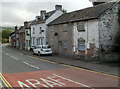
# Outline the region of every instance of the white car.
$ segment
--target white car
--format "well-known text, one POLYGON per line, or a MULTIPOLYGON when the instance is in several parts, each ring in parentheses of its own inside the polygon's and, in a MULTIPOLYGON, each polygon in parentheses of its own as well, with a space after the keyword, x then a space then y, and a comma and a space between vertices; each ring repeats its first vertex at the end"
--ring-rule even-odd
POLYGON ((39 45, 34 48, 36 49, 33 49, 34 53, 35 54, 42 55, 43 54, 47 54, 45 55, 49 54, 52 55, 52 50, 50 46, 48 45, 39 45))

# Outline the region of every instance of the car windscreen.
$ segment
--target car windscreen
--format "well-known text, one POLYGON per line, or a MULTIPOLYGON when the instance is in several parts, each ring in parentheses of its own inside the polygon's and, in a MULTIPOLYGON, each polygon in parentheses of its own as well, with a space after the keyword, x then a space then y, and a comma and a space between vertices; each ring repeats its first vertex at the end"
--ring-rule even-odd
POLYGON ((44 49, 52 48, 50 46, 42 46, 43 50, 44 49))

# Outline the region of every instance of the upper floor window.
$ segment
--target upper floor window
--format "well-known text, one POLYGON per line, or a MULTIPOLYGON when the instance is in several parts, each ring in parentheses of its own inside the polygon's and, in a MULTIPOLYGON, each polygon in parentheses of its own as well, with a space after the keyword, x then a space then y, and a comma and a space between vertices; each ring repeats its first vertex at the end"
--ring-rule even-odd
POLYGON ((85 40, 83 38, 79 38, 78 41, 78 50, 83 51, 85 51, 85 40))
POLYGON ((33 28, 33 34, 35 34, 35 28, 33 28))
POLYGON ((66 32, 67 30, 67 26, 68 28, 67 24, 63 24, 63 32, 66 32))
POLYGON ((44 31, 41 26, 39 31, 40 35, 43 31, 44 33, 44 31))
POLYGON ((80 31, 85 31, 85 22, 78 22, 77 25, 77 29, 80 33, 80 31))
POLYGON ((55 27, 51 26, 51 32, 54 32, 54 28, 55 27))

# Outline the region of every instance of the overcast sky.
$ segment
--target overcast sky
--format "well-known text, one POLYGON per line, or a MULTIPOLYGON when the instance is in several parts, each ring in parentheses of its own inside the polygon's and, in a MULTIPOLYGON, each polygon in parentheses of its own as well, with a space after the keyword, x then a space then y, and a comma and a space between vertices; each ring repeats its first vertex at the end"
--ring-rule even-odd
POLYGON ((32 20, 36 18, 35 17, 36 15, 40 15, 40 10, 46 10, 47 12, 55 9, 55 5, 57 4, 62 5, 63 9, 67 10, 67 12, 69 12, 77 10, 88 7, 92 6, 92 3, 88 1, 90 0, 2 0, 2 2, 0 2, 0 12, 2 16, 0 16, 0 21, 3 21, 1 22, 3 23, 0 22, 0 25, 5 26, 13 26, 17 25, 18 26, 23 25, 23 22, 26 21, 32 20))

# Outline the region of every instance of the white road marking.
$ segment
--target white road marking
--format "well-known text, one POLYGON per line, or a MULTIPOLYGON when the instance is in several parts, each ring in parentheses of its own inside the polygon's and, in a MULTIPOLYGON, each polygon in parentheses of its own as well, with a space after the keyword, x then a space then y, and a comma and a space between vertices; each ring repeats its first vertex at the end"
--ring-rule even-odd
POLYGON ((64 77, 54 74, 53 75, 63 79, 77 84, 82 86, 87 87, 91 89, 96 89, 92 87, 78 82, 74 81, 70 79, 68 79, 64 77))
POLYGON ((26 62, 22 62, 25 64, 37 69, 41 69, 40 68, 30 64, 26 62))
POLYGON ((6 53, 4 54, 8 55, 10 54, 6 53))
POLYGON ((13 58, 18 61, 19 59, 13 56, 10 56, 13 58))

